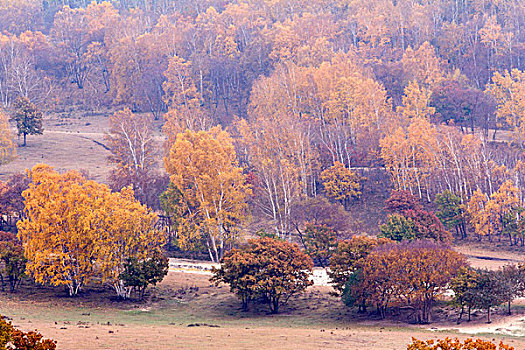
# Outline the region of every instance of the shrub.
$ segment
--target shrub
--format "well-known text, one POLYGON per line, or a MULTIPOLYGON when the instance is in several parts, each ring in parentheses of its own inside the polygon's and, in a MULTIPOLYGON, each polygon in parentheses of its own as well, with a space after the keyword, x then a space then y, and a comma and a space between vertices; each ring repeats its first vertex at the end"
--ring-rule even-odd
POLYGON ((124 271, 120 274, 120 278, 128 289, 127 297, 130 297, 131 292, 135 292, 139 299, 143 299, 146 288, 150 285, 154 286, 158 283, 161 282, 168 272, 169 266, 169 260, 159 252, 155 252, 150 258, 140 261, 134 257, 128 258, 124 266, 124 271))
POLYGON ((1 290, 4 291, 6 284, 8 284, 11 292, 14 292, 21 281, 24 276, 25 278, 25 271, 27 260, 24 256, 23 248, 14 234, 0 231, 0 278, 1 290))

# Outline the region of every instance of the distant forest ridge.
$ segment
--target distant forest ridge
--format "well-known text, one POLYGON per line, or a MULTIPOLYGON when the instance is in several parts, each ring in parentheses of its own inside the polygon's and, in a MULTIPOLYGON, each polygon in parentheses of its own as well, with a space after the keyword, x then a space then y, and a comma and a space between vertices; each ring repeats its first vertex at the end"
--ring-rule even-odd
MULTIPOLYGON (((248 200, 255 216, 268 217, 277 232, 287 235, 293 231, 293 208, 321 193, 346 207, 365 193, 362 175, 349 170, 365 167, 386 167, 393 189, 404 190, 430 201, 447 189, 463 206, 474 197, 478 206, 470 208, 473 216, 483 217, 475 231, 502 230, 485 225, 490 216, 505 215, 517 215, 525 196, 525 161, 522 150, 525 144, 525 76, 523 72, 525 1, 487 0, 373 0, 313 1, 295 0, 201 1, 122 1, 116 2, 0 0, 0 104, 11 114, 16 99, 24 96, 44 111, 68 114, 97 113, 114 114, 110 121, 112 161, 124 172, 133 168, 119 151, 130 131, 149 144, 152 123, 144 115, 164 120, 163 132, 167 137, 166 150, 172 149, 178 139, 209 145, 219 141, 236 174, 241 172, 254 191, 248 200), (514 198, 504 213, 494 214, 492 206, 501 197, 514 198)), ((146 168, 155 153, 142 146, 144 157, 138 176, 149 185, 146 168)), ((128 178, 118 173, 117 180, 128 178)))
MULTIPOLYGON (((487 127, 497 125, 493 115, 494 101, 484 92, 494 73, 514 69, 523 70, 525 4, 518 0, 398 0, 377 0, 307 1, 301 0, 197 1, 113 1, 109 2, 65 1, 1 0, 0 5, 0 94, 2 106, 9 107, 16 96, 22 95, 50 110, 97 110, 106 107, 126 105, 135 111, 150 112, 159 117, 168 110, 176 90, 170 89, 170 78, 176 80, 181 89, 193 87, 206 114, 223 124, 229 124, 234 116, 247 118, 253 85, 262 77, 284 70, 313 68, 331 62, 339 55, 352 56, 352 60, 364 73, 383 87, 393 106, 401 105, 405 89, 412 80, 433 93, 432 103, 438 110, 437 120, 487 127)), ((304 113, 315 115, 315 111, 305 108, 304 113)))

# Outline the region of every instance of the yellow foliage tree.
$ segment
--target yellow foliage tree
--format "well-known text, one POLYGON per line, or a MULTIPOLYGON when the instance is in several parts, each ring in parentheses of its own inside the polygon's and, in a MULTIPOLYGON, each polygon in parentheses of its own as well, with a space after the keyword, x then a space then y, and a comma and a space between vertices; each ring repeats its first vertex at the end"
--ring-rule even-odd
POLYGON ((387 168, 391 174, 392 180, 398 190, 408 190, 412 191, 417 190, 420 199, 423 194, 423 188, 431 170, 436 167, 436 154, 438 146, 436 137, 437 132, 427 119, 417 117, 412 119, 406 128, 400 127, 391 134, 384 137, 380 142, 381 148, 381 155, 387 168))
POLYGON ((478 237, 487 236, 490 241, 495 234, 501 235, 505 228, 507 216, 511 214, 520 205, 519 196, 519 189, 510 181, 506 181, 489 198, 483 193, 479 189, 474 192, 468 204, 467 209, 472 224, 478 237))
POLYGON ((160 252, 160 248, 165 244, 165 236, 154 228, 158 216, 135 200, 133 191, 127 187, 118 192, 110 193, 106 197, 100 208, 96 208, 97 215, 95 223, 99 229, 95 231, 96 239, 95 251, 97 260, 93 263, 97 268, 97 275, 103 282, 112 286, 119 297, 128 298, 132 290, 120 277, 127 259, 133 257, 139 261, 143 261, 153 256, 154 252, 160 252))
POLYGON ((408 47, 403 55, 401 62, 408 78, 417 81, 419 85, 432 90, 436 86, 444 79, 443 68, 443 63, 437 55, 434 47, 427 40, 416 50, 414 50, 410 47, 408 47))
POLYGON ((112 193, 108 187, 85 179, 77 171, 69 171, 64 174, 59 174, 47 165, 36 165, 28 174, 31 181, 29 187, 23 194, 25 201, 25 218, 18 223, 18 237, 22 241, 25 255, 28 260, 27 270, 38 283, 65 286, 71 295, 77 295, 80 289, 96 276, 114 287, 119 296, 124 296, 125 291, 119 277, 125 259, 132 256, 141 259, 163 244, 163 237, 154 230, 155 216, 133 199, 133 192, 126 188, 120 193, 112 193))
POLYGON ((12 134, 9 126, 8 119, 7 115, 0 111, 0 165, 4 164, 10 161, 16 154, 16 146, 12 139, 12 134))
POLYGON ((194 240, 204 240, 212 261, 218 262, 222 257, 225 251, 238 237, 238 225, 246 219, 247 207, 246 200, 251 191, 245 180, 242 168, 237 165, 236 154, 230 134, 219 127, 215 127, 207 131, 194 132, 189 130, 176 136, 176 140, 165 160, 166 169, 171 175, 171 181, 173 185, 182 195, 183 214, 179 228, 179 242, 183 248, 190 248, 194 240))
POLYGON ((417 117, 429 120, 431 116, 435 114, 435 108, 429 106, 430 101, 431 91, 423 87, 420 87, 417 81, 411 81, 404 91, 404 95, 402 101, 403 105, 397 107, 397 111, 406 119, 415 118, 417 117))
POLYGON ((522 149, 525 145, 525 100, 523 97, 525 94, 525 72, 514 69, 510 72, 506 70, 503 74, 496 72, 492 78, 492 83, 487 87, 487 91, 496 99, 497 104, 497 108, 496 112, 499 126, 504 122, 514 130, 513 139, 522 149))
POLYGON ((321 177, 327 196, 344 204, 346 204, 351 198, 359 198, 361 194, 360 190, 361 188, 358 177, 356 174, 339 162, 335 162, 333 166, 325 170, 321 173, 321 177))
POLYGON ((480 240, 482 236, 490 235, 491 230, 491 226, 486 217, 485 212, 485 207, 488 200, 487 196, 481 191, 478 188, 473 194, 467 206, 467 212, 470 218, 471 223, 474 227, 474 229, 480 240))

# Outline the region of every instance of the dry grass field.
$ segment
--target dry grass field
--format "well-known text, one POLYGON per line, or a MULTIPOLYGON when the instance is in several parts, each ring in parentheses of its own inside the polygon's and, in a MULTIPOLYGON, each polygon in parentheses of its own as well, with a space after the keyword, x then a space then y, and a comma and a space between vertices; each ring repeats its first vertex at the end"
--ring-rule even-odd
MULTIPOLYGON (((57 171, 61 172, 72 169, 80 170, 86 173, 89 178, 106 184, 111 166, 106 162, 109 152, 105 147, 104 135, 108 130, 108 114, 104 115, 71 116, 49 115, 44 118, 44 135, 27 135, 27 147, 18 147, 16 159, 10 163, 0 166, 0 180, 6 180, 11 174, 23 172, 27 169, 39 163, 44 163, 54 166, 57 171)), ((155 135, 158 140, 158 149, 162 148, 162 140, 159 122, 155 122, 155 135)), ((21 137, 17 144, 22 145, 21 137)))

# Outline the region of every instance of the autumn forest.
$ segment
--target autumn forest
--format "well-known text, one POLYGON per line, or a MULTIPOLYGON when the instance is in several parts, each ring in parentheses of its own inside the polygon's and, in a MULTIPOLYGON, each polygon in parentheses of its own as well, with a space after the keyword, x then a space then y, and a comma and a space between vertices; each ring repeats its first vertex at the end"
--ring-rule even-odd
MULTIPOLYGON (((0 281, 3 294, 13 303, 38 286, 55 299, 62 287, 69 298, 88 298, 97 287, 125 302, 159 306, 181 273, 172 270, 181 258, 212 263, 204 283, 195 276, 190 288, 220 288, 226 285, 239 301, 242 314, 275 315, 310 304, 304 293, 318 293, 341 309, 339 322, 389 322, 454 324, 504 319, 514 313, 522 314, 525 294, 525 64, 525 2, 518 0, 305 0, 0 0, 0 179, 0 281), (95 144, 109 154, 99 161, 109 168, 107 178, 95 179, 82 168, 58 171, 44 161, 28 165, 25 173, 8 172, 11 163, 39 137, 45 137, 50 118, 77 118, 81 122, 90 115, 103 119, 103 137, 95 144), (475 254, 501 262, 496 266, 475 265, 475 254), (317 281, 314 273, 321 273, 328 282, 317 281)), ((0 349, 56 349, 51 336, 21 329, 0 317, 0 349)), ((399 335, 404 348, 415 350, 464 349, 514 349, 510 346, 481 339, 446 338, 433 343, 399 335)), ((204 305, 211 297, 202 295, 183 302, 204 305)), ((69 151, 71 159, 86 156, 69 151)), ((0 314, 14 309, 0 307, 0 314)))

